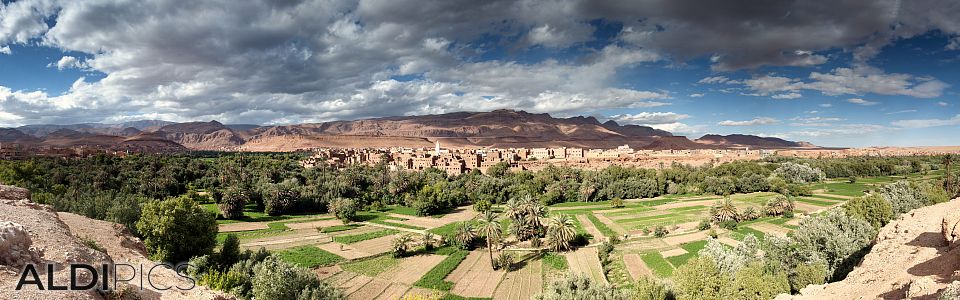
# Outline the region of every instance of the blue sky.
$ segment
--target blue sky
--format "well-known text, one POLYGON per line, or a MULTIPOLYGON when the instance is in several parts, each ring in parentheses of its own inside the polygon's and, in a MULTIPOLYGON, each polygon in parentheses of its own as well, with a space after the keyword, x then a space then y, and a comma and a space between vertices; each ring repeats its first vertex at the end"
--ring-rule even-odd
POLYGON ((202 2, 185 4, 174 1, 23 1, 0 3, 0 128, 30 124, 109 123, 146 119, 179 121, 218 120, 228 123, 279 124, 509 108, 562 116, 589 115, 622 123, 645 125, 696 138, 705 134, 744 133, 806 141, 825 146, 877 146, 960 145, 960 98, 957 93, 960 81, 960 4, 953 1, 869 1, 837 4, 831 1, 600 1, 413 1, 403 0, 202 2))

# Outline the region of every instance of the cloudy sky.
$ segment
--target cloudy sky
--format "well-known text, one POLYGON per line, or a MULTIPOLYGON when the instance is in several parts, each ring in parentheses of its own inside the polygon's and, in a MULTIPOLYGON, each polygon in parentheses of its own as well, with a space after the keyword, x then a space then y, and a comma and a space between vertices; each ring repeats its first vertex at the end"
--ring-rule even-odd
POLYGON ((647 125, 694 137, 709 133, 742 133, 781 137, 831 146, 897 145, 960 145, 960 2, 951 0, 872 1, 692 0, 601 1, 590 0, 518 1, 443 0, 439 1, 383 0, 339 1, 281 0, 245 1, 101 0, 0 0, 0 128, 27 124, 110 123, 146 119, 180 121, 216 119, 226 123, 284 124, 398 115, 410 115, 509 108, 563 116, 590 115, 623 123, 647 125))

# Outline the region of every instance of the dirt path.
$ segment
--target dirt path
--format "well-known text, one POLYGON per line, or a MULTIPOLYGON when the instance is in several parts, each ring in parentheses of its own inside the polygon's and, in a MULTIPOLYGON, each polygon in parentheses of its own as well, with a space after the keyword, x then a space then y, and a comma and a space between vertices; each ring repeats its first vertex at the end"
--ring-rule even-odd
POLYGON ((466 297, 483 297, 488 298, 492 297, 498 284, 505 273, 504 271, 494 271, 491 266, 489 257, 487 252, 479 251, 472 251, 468 256, 446 279, 455 283, 450 292, 453 294, 466 297))
MULTIPOLYGON (((359 290, 365 285, 373 280, 371 277, 363 275, 356 275, 356 276, 340 284, 339 287, 345 295, 350 295, 359 290)), ((368 297, 364 299, 369 299, 368 297)))
POLYGON ((324 220, 305 222, 298 222, 284 223, 288 228, 296 230, 297 229, 311 229, 327 227, 342 225, 345 225, 342 221, 334 219, 329 220, 324 220))
POLYGON ((629 253, 623 255, 624 262, 626 266, 627 270, 629 274, 634 280, 638 280, 642 277, 653 277, 652 271, 650 270, 642 260, 639 254, 633 253, 629 253))
POLYGON ((377 276, 377 277, 391 282, 412 285, 426 274, 430 270, 446 258, 446 256, 440 255, 418 255, 405 258, 396 266, 377 276))
POLYGON ((300 246, 330 242, 331 238, 328 234, 319 233, 312 229, 313 234, 309 234, 293 236, 285 236, 281 238, 274 238, 265 240, 242 243, 240 247, 247 249, 253 249, 264 248, 268 250, 272 250, 285 249, 300 246))
POLYGON ((564 253, 569 265, 569 271, 572 273, 581 273, 597 282, 608 283, 602 271, 596 247, 584 247, 573 251, 564 253))
POLYGON ((766 234, 774 234, 779 236, 784 237, 790 232, 790 229, 778 225, 762 222, 754 223, 746 226, 763 232, 766 234))
POLYGON ((668 203, 663 205, 653 206, 658 210, 665 210, 674 208, 678 208, 698 206, 705 206, 709 207, 718 201, 717 199, 710 199, 708 200, 703 200, 689 201, 668 203))
POLYGON ((315 245, 319 248, 350 260, 365 257, 372 256, 365 252, 358 249, 351 245, 345 245, 333 242, 329 243, 315 245))
POLYGON ((669 248, 675 245, 668 244, 661 239, 640 239, 628 242, 618 247, 619 248, 634 250, 639 250, 643 251, 648 250, 655 250, 669 248))
POLYGON ((363 241, 351 244, 353 247, 369 254, 368 256, 370 256, 387 252, 391 250, 391 242, 399 235, 391 235, 363 241))
POLYGON ((532 299, 533 296, 541 292, 543 283, 542 262, 538 259, 529 262, 520 269, 506 273, 503 280, 497 288, 495 293, 492 299, 499 300, 503 299, 508 300, 523 300, 532 299))
POLYGON ((411 289, 410 287, 402 284, 393 283, 378 295, 375 299, 380 300, 396 300, 401 298, 407 291, 411 289))
POLYGON ((682 248, 673 248, 675 249, 663 250, 665 251, 660 251, 661 256, 665 258, 670 257, 682 255, 688 253, 688 251, 682 248))
POLYGON ((268 227, 267 222, 237 222, 239 223, 218 224, 218 231, 222 233, 229 232, 251 231, 254 230, 267 229, 268 227))
POLYGON ((717 239, 720 243, 721 243, 734 247, 738 246, 740 242, 736 240, 726 236, 722 236, 717 239))
POLYGON ((708 238, 707 231, 699 231, 687 234, 677 235, 670 236, 663 238, 663 241, 669 245, 678 246, 682 244, 704 239, 708 238))
POLYGON ((593 224, 585 215, 580 214, 575 217, 580 223, 584 229, 589 234, 593 236, 593 240, 596 241, 605 240, 605 237, 593 224))
POLYGON ((824 206, 819 206, 806 203, 797 201, 794 201, 795 210, 803 211, 809 213, 813 213, 818 211, 824 208, 824 206))

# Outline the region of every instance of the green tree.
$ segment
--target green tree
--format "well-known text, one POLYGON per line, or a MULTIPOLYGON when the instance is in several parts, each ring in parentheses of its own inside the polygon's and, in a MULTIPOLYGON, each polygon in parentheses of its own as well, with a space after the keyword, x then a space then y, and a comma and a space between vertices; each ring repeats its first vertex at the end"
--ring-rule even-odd
POLYGON ((218 230, 216 222, 216 217, 188 198, 184 197, 179 197, 166 200, 147 203, 143 208, 141 218, 137 224, 137 228, 143 237, 145 245, 154 260, 173 262, 185 261, 191 257, 210 253, 216 244, 216 237, 218 230))
POLYGON ((713 221, 716 223, 720 223, 728 221, 735 221, 738 219, 739 215, 738 211, 731 198, 727 197, 721 201, 717 201, 712 208, 713 221))
POLYGON ((247 196, 239 187, 232 186, 224 190, 220 200, 217 204, 222 216, 226 219, 239 219, 243 217, 243 210, 248 200, 247 196))
POLYGON ((544 288, 542 293, 535 296, 534 299, 539 300, 581 300, 585 299, 598 300, 625 300, 630 299, 630 295, 626 291, 617 289, 608 285, 597 283, 588 278, 578 275, 569 275, 548 284, 544 288))
POLYGON ((494 262, 493 251, 493 245, 501 239, 502 229, 500 225, 497 221, 497 215, 491 211, 486 211, 478 221, 477 230, 478 233, 485 238, 486 244, 491 262, 491 267, 496 269, 496 266, 494 262))
POLYGON ((893 218, 893 213, 891 205, 881 196, 877 194, 872 194, 855 198, 849 201, 844 205, 844 209, 848 215, 859 218, 868 222, 876 229, 878 229, 883 226, 893 218))
POLYGON ((721 272, 712 258, 704 256, 700 256, 690 260, 675 271, 673 278, 676 295, 677 300, 702 300, 725 299, 723 292, 723 287, 731 281, 730 277, 725 273, 721 272))
POLYGON ((336 216, 336 218, 340 220, 344 223, 348 223, 356 219, 357 213, 359 209, 357 204, 355 200, 351 199, 341 198, 337 198, 329 203, 328 210, 336 216))
POLYGON ((473 242, 477 236, 476 232, 473 226, 470 222, 462 222, 457 225, 452 239, 450 240, 459 248, 464 249, 468 249, 473 246, 473 242))
POLYGON ((568 215, 564 214, 548 219, 547 232, 547 244, 552 250, 559 251, 570 249, 571 243, 576 236, 576 230, 572 218, 568 215))
POLYGON ((252 282, 252 295, 256 299, 296 300, 305 299, 328 299, 333 300, 345 298, 340 291, 326 283, 320 281, 313 272, 307 269, 288 264, 271 255, 254 267, 252 282))
POLYGON ((781 293, 790 293, 790 286, 786 274, 782 273, 772 273, 765 270, 764 265, 760 262, 755 262, 749 264, 734 275, 731 284, 725 285, 723 293, 725 299, 764 300, 772 299, 781 293))
POLYGON ((807 257, 818 257, 824 260, 832 280, 839 280, 845 277, 869 250, 878 232, 867 222, 861 219, 848 216, 842 209, 831 209, 825 213, 801 220, 799 226, 793 233, 793 240, 802 254, 807 257))
POLYGON ((644 276, 639 279, 634 286, 633 300, 665 300, 670 299, 670 292, 666 285, 661 281, 644 276))
POLYGON ((234 234, 228 234, 224 240, 217 255, 218 261, 221 268, 227 268, 232 265, 239 261, 241 257, 241 253, 239 247, 240 245, 238 237, 234 234))

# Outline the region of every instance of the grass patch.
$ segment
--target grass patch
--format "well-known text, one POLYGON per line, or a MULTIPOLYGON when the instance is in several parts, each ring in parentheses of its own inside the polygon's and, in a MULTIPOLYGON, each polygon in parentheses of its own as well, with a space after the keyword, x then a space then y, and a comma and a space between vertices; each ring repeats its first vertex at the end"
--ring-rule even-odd
POLYGON ((836 182, 834 183, 824 183, 815 185, 814 189, 822 189, 827 190, 827 193, 832 194, 844 196, 862 196, 864 192, 870 189, 868 185, 861 183, 836 182))
POLYGON ((817 198, 829 200, 840 201, 846 201, 851 199, 844 198, 823 194, 814 194, 806 197, 808 197, 817 198))
POLYGON ((589 202, 567 202, 557 203, 547 206, 550 207, 573 207, 588 206, 609 205, 610 201, 608 199, 607 201, 589 202))
POLYGON ((326 227, 321 229, 320 232, 325 233, 330 233, 344 231, 353 229, 361 227, 363 225, 357 224, 348 224, 344 225, 338 225, 326 227))
POLYGON ((837 203, 838 202, 828 201, 819 200, 803 197, 798 197, 793 199, 796 201, 806 203, 819 206, 829 206, 837 203))
POLYGON ((688 253, 681 255, 666 258, 676 269, 683 265, 689 260, 699 255, 699 251, 703 249, 706 246, 707 242, 706 240, 692 242, 683 244, 682 243, 681 248, 685 249, 688 253))
POLYGON ((492 298, 483 298, 471 297, 467 297, 451 294, 447 293, 449 294, 444 295, 440 300, 489 300, 492 298))
POLYGON ((619 289, 633 289, 633 281, 628 272, 622 256, 618 255, 616 257, 612 256, 608 265, 609 271, 606 275, 611 284, 619 289))
POLYGON ((311 268, 319 266, 326 266, 335 264, 344 260, 344 258, 319 248, 312 246, 303 246, 276 252, 274 253, 282 260, 302 267, 311 268))
POLYGON ((696 205, 698 206, 680 207, 668 209, 668 211, 675 212, 685 212, 696 211, 705 210, 709 208, 706 206, 700 205, 696 205))
POLYGON ((391 254, 386 254, 367 259, 359 260, 341 264, 343 270, 365 275, 367 276, 374 277, 400 264, 401 259, 394 258, 391 254))
POLYGON ((414 283, 414 286, 444 291, 449 291, 455 283, 447 281, 443 279, 459 266, 458 265, 466 258, 469 253, 468 251, 459 250, 452 253, 437 265, 429 271, 420 279, 414 283))
POLYGON ((748 234, 752 234, 760 241, 762 241, 765 235, 765 233, 761 231, 749 227, 743 226, 738 226, 738 228, 731 232, 731 237, 736 240, 742 241, 744 237, 748 234))
POLYGON ((681 215, 670 213, 656 215, 640 217, 625 219, 621 219, 615 221, 618 223, 630 223, 646 221, 662 219, 667 219, 675 217, 679 217, 681 215))
POLYGON ((552 252, 548 252, 543 255, 541 259, 544 264, 554 269, 563 271, 568 269, 568 263, 565 257, 559 254, 552 252))
POLYGON ((395 234, 400 232, 392 229, 386 229, 384 230, 376 231, 364 233, 353 235, 347 235, 337 236, 333 237, 333 241, 344 244, 351 244, 367 240, 378 238, 395 234))
POLYGON ((394 222, 391 222, 387 220, 372 220, 368 222, 375 223, 390 226, 401 228, 411 229, 418 230, 422 230, 426 229, 426 228, 418 226, 394 222))
POLYGON ((672 276, 674 269, 668 261, 664 259, 660 253, 656 252, 651 252, 641 256, 641 258, 644 262, 654 273, 656 275, 663 278, 672 276))
POLYGON ((245 240, 257 238, 266 236, 275 235, 282 232, 290 230, 285 224, 287 222, 272 222, 267 224, 268 228, 256 230, 225 233, 218 233, 217 238, 218 243, 222 243, 228 234, 233 234, 237 236, 240 241, 245 240))
POLYGON ((609 238, 618 236, 618 234, 604 223, 599 220, 595 215, 591 214, 587 214, 586 216, 601 233, 602 234, 609 238))
MULTIPOLYGON (((457 226, 458 226, 463 222, 453 222, 443 226, 427 230, 427 231, 437 235, 443 236, 447 236, 454 233, 456 230, 457 226)), ((505 220, 508 222, 509 224, 509 220, 505 220)))

